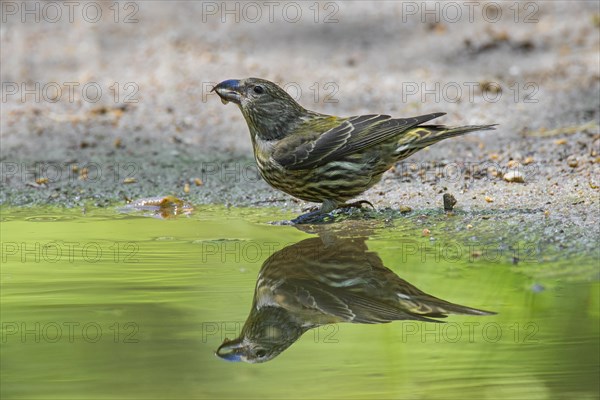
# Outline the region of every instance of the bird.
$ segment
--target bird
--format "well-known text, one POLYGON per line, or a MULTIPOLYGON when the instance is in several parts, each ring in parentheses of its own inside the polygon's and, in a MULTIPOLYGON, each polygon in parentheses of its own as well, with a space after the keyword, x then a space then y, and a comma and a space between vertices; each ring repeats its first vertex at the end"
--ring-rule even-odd
POLYGON ((285 247, 271 255, 263 264, 257 278, 251 310, 237 339, 225 339, 215 354, 226 361, 260 363, 271 360, 287 349, 307 331, 326 324, 347 323, 378 324, 401 320, 410 320, 426 322, 443 322, 434 318, 444 318, 449 314, 478 315, 492 315, 496 313, 451 303, 427 294, 404 280, 385 266, 377 254, 368 250, 366 243, 367 237, 346 237, 336 234, 331 234, 326 237, 313 237, 285 247))
POLYGON ((396 163, 420 150, 444 139, 480 130, 493 130, 495 125, 472 125, 453 127, 442 125, 423 125, 429 121, 442 116, 443 112, 432 113, 409 118, 394 118, 388 115, 374 114, 340 117, 311 111, 301 106, 283 89, 273 82, 260 78, 226 79, 212 88, 225 104, 232 102, 239 107, 248 126, 258 170, 263 179, 273 187, 301 200, 322 204, 319 209, 295 220, 300 223, 315 216, 329 213, 338 208, 361 205, 369 202, 363 201, 349 204, 345 202, 358 196, 379 182, 383 174, 396 163))

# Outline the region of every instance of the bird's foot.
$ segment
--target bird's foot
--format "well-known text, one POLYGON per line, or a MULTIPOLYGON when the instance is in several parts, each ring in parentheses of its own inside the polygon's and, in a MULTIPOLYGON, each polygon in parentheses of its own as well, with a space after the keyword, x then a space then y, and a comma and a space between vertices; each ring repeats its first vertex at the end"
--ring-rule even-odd
POLYGON ((334 222, 336 215, 340 215, 347 214, 349 210, 355 208, 362 209, 365 204, 369 205, 374 210, 374 206, 368 201, 362 200, 355 202, 336 206, 335 209, 330 212, 325 212, 321 209, 313 209, 309 212, 301 215, 290 221, 293 224, 318 224, 334 222))
POLYGON ((363 208, 361 207, 365 204, 369 205, 372 209, 376 209, 375 208, 372 203, 366 200, 360 200, 352 203, 343 204, 338 207, 338 209, 363 208))
POLYGON ((302 212, 309 213, 317 211, 321 209, 319 206, 310 206, 312 207, 307 207, 302 209, 302 212))
POLYGON ((312 211, 301 215, 290 221, 293 224, 318 224, 322 223, 331 222, 335 217, 330 213, 324 213, 319 210, 315 210, 317 211, 312 211))

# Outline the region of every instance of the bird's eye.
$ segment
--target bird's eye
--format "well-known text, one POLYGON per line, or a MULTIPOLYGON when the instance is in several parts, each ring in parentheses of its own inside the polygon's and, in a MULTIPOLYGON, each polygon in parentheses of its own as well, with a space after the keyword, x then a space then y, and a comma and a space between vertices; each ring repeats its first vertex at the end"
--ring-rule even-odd
POLYGON ((262 349, 260 349, 256 351, 256 356, 260 358, 261 358, 265 357, 267 353, 266 350, 262 349))
POLYGON ((264 88, 261 86, 254 86, 253 91, 257 94, 263 94, 264 92, 264 88))

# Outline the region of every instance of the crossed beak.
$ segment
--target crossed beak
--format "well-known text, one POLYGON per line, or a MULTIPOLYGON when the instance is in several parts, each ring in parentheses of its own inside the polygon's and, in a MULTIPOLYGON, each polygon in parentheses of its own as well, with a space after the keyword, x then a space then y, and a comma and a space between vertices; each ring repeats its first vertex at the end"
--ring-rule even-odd
POLYGON ((211 91, 215 91, 219 96, 223 104, 227 104, 228 102, 232 102, 236 104, 240 105, 241 101, 241 92, 242 86, 240 80, 233 79, 229 80, 226 80, 216 85, 211 91))

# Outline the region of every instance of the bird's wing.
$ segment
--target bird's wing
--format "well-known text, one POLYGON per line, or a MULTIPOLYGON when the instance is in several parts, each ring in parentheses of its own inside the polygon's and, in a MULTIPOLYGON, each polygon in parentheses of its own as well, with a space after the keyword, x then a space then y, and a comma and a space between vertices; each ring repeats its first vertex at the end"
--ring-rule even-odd
POLYGON ((272 156, 274 160, 287 169, 296 170, 315 167, 375 145, 395 136, 408 129, 443 115, 445 113, 434 113, 411 118, 395 119, 387 115, 376 114, 356 116, 341 120, 336 118, 308 120, 297 127, 298 134, 291 135, 281 140, 272 156))
POLYGON ((349 309, 347 304, 343 302, 337 297, 329 291, 323 288, 312 286, 306 286, 306 282, 302 282, 304 283, 299 289, 301 290, 298 293, 304 307, 318 312, 318 313, 325 314, 336 317, 344 321, 352 321, 354 317, 353 311, 349 309))
POLYGON ((442 322, 437 320, 428 318, 429 316, 437 318, 446 316, 442 315, 425 315, 416 314, 402 308, 399 304, 395 306, 381 301, 377 298, 367 297, 352 293, 343 299, 348 303, 348 307, 352 310, 355 316, 353 322, 365 324, 374 324, 402 320, 412 320, 434 322, 442 322))
MULTIPOLYGON (((320 284, 316 280, 288 279, 278 289, 279 294, 286 293, 293 295, 284 297, 295 299, 293 304, 285 304, 293 312, 298 312, 302 309, 304 315, 308 311, 315 317, 322 315, 322 321, 333 322, 339 322, 343 321, 359 323, 384 323, 396 320, 417 320, 435 322, 440 322, 412 312, 407 309, 403 309, 399 304, 389 304, 375 297, 370 296, 344 288, 335 288, 320 284), (335 317, 336 321, 332 319, 325 316, 335 317)), ((440 317, 445 317, 445 315, 432 314, 427 316, 440 317)))

